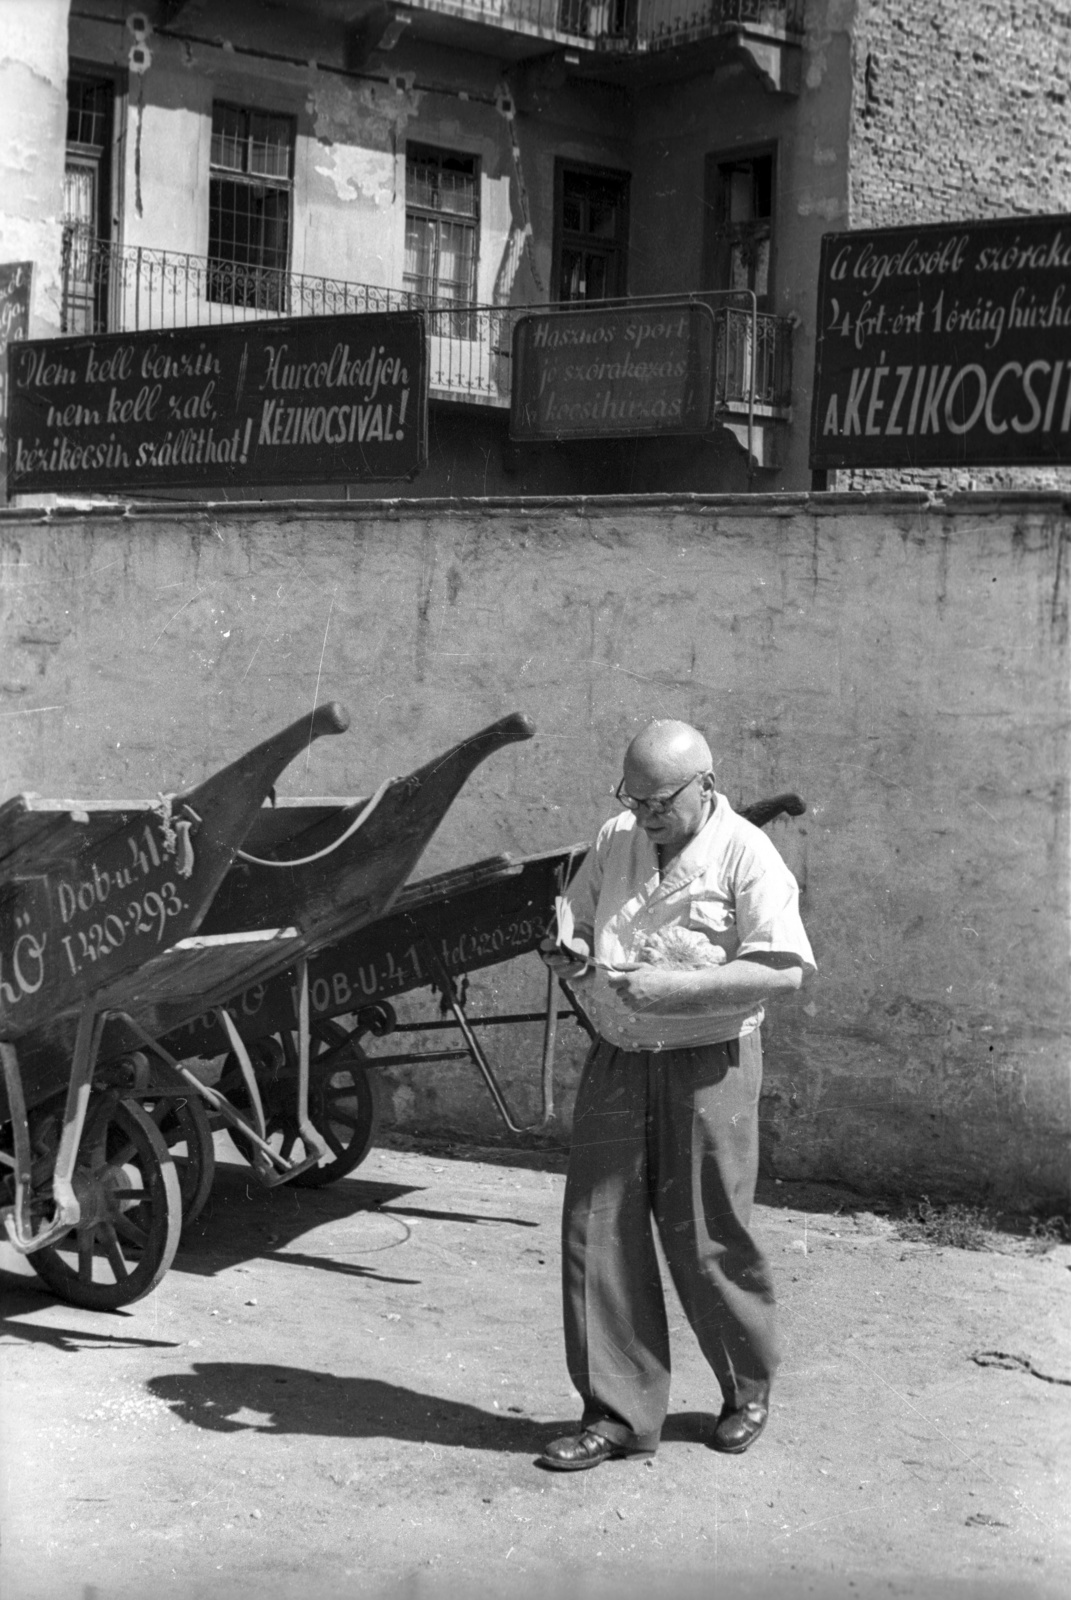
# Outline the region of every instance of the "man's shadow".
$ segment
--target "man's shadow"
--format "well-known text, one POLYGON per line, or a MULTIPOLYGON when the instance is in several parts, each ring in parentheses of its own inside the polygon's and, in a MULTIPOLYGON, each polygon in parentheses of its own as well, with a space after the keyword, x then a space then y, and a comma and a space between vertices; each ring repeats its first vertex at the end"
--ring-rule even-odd
POLYGON ((529 1417, 509 1412, 498 1413, 373 1378, 342 1377, 291 1366, 229 1362, 201 1362, 188 1373, 165 1374, 148 1379, 147 1390, 168 1404, 178 1419, 215 1432, 250 1432, 360 1439, 384 1438, 396 1441, 527 1454, 537 1453, 551 1434, 571 1431, 573 1423, 538 1423, 529 1417))
MULTIPOLYGON (((451 1448, 472 1448, 509 1453, 538 1454, 549 1438, 578 1431, 576 1418, 539 1422, 518 1413, 487 1411, 467 1403, 429 1394, 374 1378, 344 1377, 291 1366, 234 1362, 200 1362, 190 1372, 166 1374, 148 1379, 147 1390, 168 1405, 179 1420, 216 1432, 249 1432, 359 1439, 379 1438, 451 1448)), ((706 1443, 715 1418, 698 1412, 683 1412, 667 1418, 662 1441, 706 1443)))

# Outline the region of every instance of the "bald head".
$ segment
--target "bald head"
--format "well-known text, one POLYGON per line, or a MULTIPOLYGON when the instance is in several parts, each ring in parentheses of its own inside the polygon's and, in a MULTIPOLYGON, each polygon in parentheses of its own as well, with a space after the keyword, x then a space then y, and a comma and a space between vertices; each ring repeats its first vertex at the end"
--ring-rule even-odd
POLYGON ((674 720, 658 720, 650 723, 630 742, 624 760, 624 773, 628 789, 634 793, 653 793, 662 788, 681 783, 698 773, 711 771, 713 765, 711 751, 703 735, 686 723, 674 720))

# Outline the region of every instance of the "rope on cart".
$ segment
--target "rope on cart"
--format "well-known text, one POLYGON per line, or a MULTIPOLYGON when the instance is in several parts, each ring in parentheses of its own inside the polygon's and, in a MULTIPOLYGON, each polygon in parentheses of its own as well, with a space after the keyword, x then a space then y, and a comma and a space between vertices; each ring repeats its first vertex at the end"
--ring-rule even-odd
POLYGON ((368 819, 377 807, 386 791, 396 780, 388 779, 382 783, 349 826, 336 841, 317 852, 305 857, 283 860, 259 858, 239 849, 236 854, 239 859, 258 866, 276 868, 291 868, 311 864, 330 855, 351 837, 368 819))

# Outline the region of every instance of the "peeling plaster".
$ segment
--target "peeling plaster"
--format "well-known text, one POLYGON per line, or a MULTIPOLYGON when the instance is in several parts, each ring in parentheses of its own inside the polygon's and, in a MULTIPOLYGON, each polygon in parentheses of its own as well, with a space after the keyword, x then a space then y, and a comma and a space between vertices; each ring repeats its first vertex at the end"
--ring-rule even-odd
POLYGON ((846 200, 834 197, 824 198, 815 198, 804 196, 798 200, 797 211, 800 216, 817 216, 831 221, 848 214, 848 204, 846 200))
POLYGON ((820 88, 826 75, 828 66, 828 50, 833 40, 834 34, 849 31, 855 12, 855 0, 829 0, 823 25, 812 29, 808 27, 806 35, 806 46, 808 61, 805 77, 806 88, 813 90, 820 88))
POLYGON ((818 47, 819 40, 809 41, 810 45, 808 63, 805 78, 806 87, 811 90, 816 90, 820 88, 824 79, 827 65, 826 48, 832 36, 824 33, 821 37, 821 48, 818 47))
POLYGON ((835 148, 822 146, 816 140, 813 153, 813 162, 818 166, 836 164, 838 160, 838 153, 835 148))
POLYGON ((496 275, 492 297, 494 305, 505 305, 509 304, 512 289, 524 250, 532 232, 531 224, 527 223, 522 227, 514 223, 511 227, 503 252, 502 258, 496 275))
POLYGON ((316 137, 323 143, 367 146, 370 142, 389 147, 391 140, 405 133, 409 121, 417 115, 424 95, 413 88, 413 74, 394 79, 389 87, 376 84, 363 84, 355 87, 335 81, 318 82, 310 91, 306 103, 316 137))
POLYGON ((507 126, 518 201, 522 222, 520 229, 513 225, 496 281, 496 303, 505 303, 508 299, 508 288, 502 298, 498 298, 498 285, 508 270, 510 288, 519 265, 520 255, 511 263, 511 250, 516 238, 526 250, 532 279, 539 293, 545 293, 542 278, 535 258, 530 206, 516 121, 516 107, 508 86, 503 82, 496 93, 496 109, 503 118, 507 126))
POLYGON ((330 144, 324 153, 325 160, 330 159, 331 165, 315 164, 315 171, 333 184, 339 201, 351 202, 362 198, 375 206, 391 206, 394 189, 394 157, 388 153, 357 148, 347 144, 330 144))
POLYGON ((23 74, 43 84, 50 90, 61 90, 63 86, 62 77, 54 76, 38 70, 12 54, 6 52, 0 55, 0 67, 5 77, 5 82, 9 82, 9 75, 12 70, 23 74))
POLYGON ((28 173, 35 170, 42 154, 38 146, 19 143, 10 143, 7 148, 4 160, 4 169, 5 173, 24 172, 28 173))
POLYGON ((21 70, 47 84, 49 88, 64 93, 67 75, 68 0, 51 0, 51 4, 42 4, 42 0, 0 0, 3 22, 4 53, 0 58, 0 65, 21 70))

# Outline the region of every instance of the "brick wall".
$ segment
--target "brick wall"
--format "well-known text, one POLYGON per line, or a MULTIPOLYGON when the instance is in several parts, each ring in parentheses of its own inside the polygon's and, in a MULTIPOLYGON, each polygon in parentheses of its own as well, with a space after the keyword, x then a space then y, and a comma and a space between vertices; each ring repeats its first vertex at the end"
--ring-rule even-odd
MULTIPOLYGON (((902 0, 859 0, 854 28, 850 227, 859 229, 985 217, 1071 212, 1071 2, 1064 0, 902 0)), ((972 488, 1023 485, 1071 489, 1071 469, 990 469, 967 472, 945 469, 938 471, 841 473, 839 488, 906 486, 972 488)))

